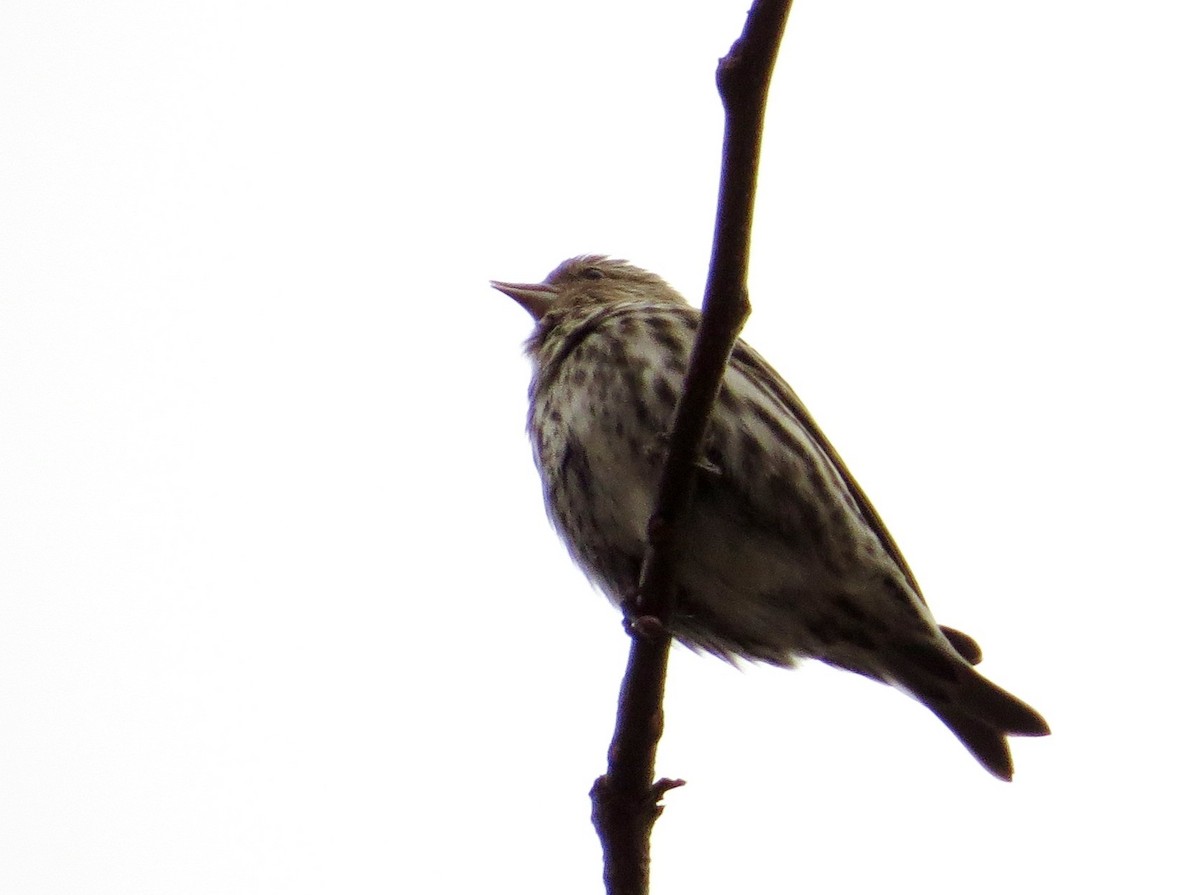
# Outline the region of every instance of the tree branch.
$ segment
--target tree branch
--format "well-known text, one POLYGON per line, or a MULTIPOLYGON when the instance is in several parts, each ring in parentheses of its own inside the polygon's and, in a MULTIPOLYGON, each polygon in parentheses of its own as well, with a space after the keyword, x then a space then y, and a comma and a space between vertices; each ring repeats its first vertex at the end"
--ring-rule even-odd
POLYGON ((675 561, 679 522, 690 506, 703 439, 732 348, 750 310, 746 284, 755 186, 768 87, 790 6, 790 0, 754 0, 743 32, 717 67, 717 85, 726 113, 722 166, 713 247, 701 321, 670 434, 656 508, 648 523, 646 552, 632 618, 627 622, 633 640, 620 694, 614 735, 608 754, 608 771, 592 786, 593 818, 604 852, 604 875, 608 895, 646 895, 649 883, 649 848, 651 828, 662 810, 660 798, 683 781, 663 779, 653 783, 655 753, 663 730, 663 698, 670 641, 670 619, 676 602, 675 561))

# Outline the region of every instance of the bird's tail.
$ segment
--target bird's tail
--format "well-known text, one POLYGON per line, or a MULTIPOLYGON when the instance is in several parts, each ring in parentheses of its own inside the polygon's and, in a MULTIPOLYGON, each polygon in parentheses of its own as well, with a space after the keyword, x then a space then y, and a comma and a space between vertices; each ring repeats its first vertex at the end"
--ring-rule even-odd
POLYGON ((1035 709, 982 676, 962 655, 932 644, 914 644, 895 651, 889 670, 896 684, 907 691, 933 711, 985 768, 1000 779, 1012 780, 1013 768, 1007 736, 1043 736, 1051 733, 1047 722, 1035 709))

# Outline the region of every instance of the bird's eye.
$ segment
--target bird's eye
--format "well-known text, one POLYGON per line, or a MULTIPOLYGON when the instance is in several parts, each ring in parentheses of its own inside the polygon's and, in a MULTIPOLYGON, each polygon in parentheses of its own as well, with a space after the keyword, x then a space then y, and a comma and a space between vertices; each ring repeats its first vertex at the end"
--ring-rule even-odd
POLYGON ((581 272, 581 276, 587 279, 596 280, 602 279, 604 275, 603 271, 597 267, 588 267, 581 272))

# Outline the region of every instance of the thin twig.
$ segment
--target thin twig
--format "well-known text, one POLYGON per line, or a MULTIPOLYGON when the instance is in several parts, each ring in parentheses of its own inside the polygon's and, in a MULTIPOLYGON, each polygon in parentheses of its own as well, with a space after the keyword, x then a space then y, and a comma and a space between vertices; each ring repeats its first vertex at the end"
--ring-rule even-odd
POLYGON ((790 6, 790 0, 755 0, 742 34, 717 67, 717 86, 727 114, 713 250, 703 306, 703 315, 669 438, 656 508, 648 524, 648 541, 633 618, 629 621, 632 637, 630 654, 620 693, 615 731, 608 757, 608 770, 592 787, 593 819, 604 851, 605 879, 608 895, 644 895, 648 892, 650 832, 661 811, 661 795, 683 781, 653 778, 656 749, 663 729, 663 702, 670 637, 670 621, 676 598, 674 562, 679 522, 690 505, 702 442, 730 353, 750 309, 746 284, 755 186, 768 87, 790 6))

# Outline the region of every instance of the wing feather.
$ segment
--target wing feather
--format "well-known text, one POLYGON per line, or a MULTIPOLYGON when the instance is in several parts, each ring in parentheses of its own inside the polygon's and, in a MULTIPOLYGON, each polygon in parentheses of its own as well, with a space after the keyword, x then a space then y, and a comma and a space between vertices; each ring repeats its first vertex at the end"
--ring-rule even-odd
POLYGON ((863 518, 874 532, 919 599, 925 601, 916 578, 879 514, 847 467, 845 463, 805 406, 774 368, 754 350, 740 340, 735 346, 729 366, 744 376, 771 398, 792 417, 793 421, 807 433, 815 446, 822 451, 850 494, 863 518))

